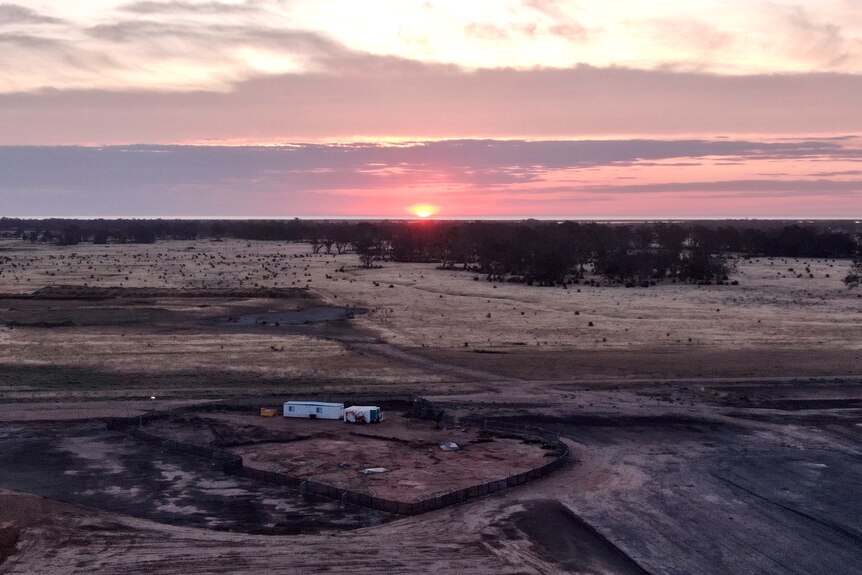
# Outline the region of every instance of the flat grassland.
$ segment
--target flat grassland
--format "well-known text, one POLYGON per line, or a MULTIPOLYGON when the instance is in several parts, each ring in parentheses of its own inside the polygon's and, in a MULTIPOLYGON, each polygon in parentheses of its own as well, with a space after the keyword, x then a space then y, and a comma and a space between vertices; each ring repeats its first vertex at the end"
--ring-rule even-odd
POLYGON ((148 245, 47 247, 18 243, 0 246, 0 324, 0 372, 5 372, 0 394, 10 399, 111 395, 195 395, 243 392, 324 389, 333 383, 404 390, 463 389, 462 379, 589 380, 607 378, 763 377, 855 375, 862 361, 862 298, 841 284, 847 261, 767 259, 740 260, 736 286, 663 285, 646 289, 570 286, 566 289, 489 282, 471 272, 439 270, 432 264, 385 264, 375 269, 360 269, 354 255, 311 255, 304 244, 198 241, 148 245), (311 306, 358 308, 349 326, 338 320, 275 325, 279 314, 311 306), (3 295, 24 294, 55 285, 87 286, 106 291, 105 299, 86 299, 49 292, 51 299, 3 299, 3 295), (264 288, 305 288, 293 298, 252 297, 264 288), (232 324, 223 320, 257 315, 269 323, 232 324), (129 289, 127 297, 113 297, 108 287, 129 289))
MULTIPOLYGON (((634 289, 570 285, 565 289, 490 282, 469 271, 440 270, 433 264, 382 264, 365 270, 354 255, 311 254, 307 245, 232 240, 65 247, 0 243, 0 491, 0 532, 0 572, 17 573, 235 573, 289 566, 296 572, 621 573, 859 573, 862 565, 862 298, 842 284, 848 261, 757 258, 739 261, 734 286, 663 285, 634 289), (292 397, 428 396, 454 413, 558 429, 570 446, 574 462, 547 478, 489 497, 417 517, 394 519, 277 493, 248 481, 227 481, 212 470, 104 430, 94 418, 141 413, 222 398, 259 398, 265 403, 292 397)), ((271 460, 278 455, 243 446, 243 457, 271 460)), ((308 445, 330 458, 334 445, 308 445)), ((306 462, 295 471, 313 474, 313 459, 306 462)))

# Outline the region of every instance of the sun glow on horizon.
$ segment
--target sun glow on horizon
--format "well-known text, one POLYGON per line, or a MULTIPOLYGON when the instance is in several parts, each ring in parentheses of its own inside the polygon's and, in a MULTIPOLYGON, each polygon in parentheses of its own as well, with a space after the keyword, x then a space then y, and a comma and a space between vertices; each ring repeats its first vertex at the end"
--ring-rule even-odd
POLYGON ((419 218, 425 219, 430 217, 436 214, 439 210, 437 206, 430 204, 424 203, 420 203, 408 207, 408 211, 412 214, 419 218))

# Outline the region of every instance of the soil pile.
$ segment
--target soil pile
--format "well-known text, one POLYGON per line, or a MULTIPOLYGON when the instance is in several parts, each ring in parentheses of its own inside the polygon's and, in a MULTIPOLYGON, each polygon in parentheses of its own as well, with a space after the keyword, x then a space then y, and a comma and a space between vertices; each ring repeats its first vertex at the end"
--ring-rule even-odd
POLYGON ((0 523, 0 565, 15 552, 15 549, 20 536, 20 530, 16 524, 11 522, 4 523, 0 523))
POLYGON ((77 512, 75 508, 66 504, 29 495, 16 494, 0 490, 0 565, 16 553, 18 544, 21 538, 23 530, 45 522, 46 518, 77 512))
POLYGON ((515 526, 528 538, 541 556, 562 566, 567 572, 578 573, 615 573, 629 575, 643 575, 648 573, 621 550, 559 502, 552 500, 538 500, 526 503, 526 510, 518 513, 513 516, 515 526))
POLYGON ((271 429, 257 425, 230 423, 205 416, 189 415, 175 417, 164 422, 158 421, 151 425, 150 431, 180 441, 218 448, 225 448, 262 443, 283 442, 289 442, 309 438, 313 434, 298 434, 288 430, 271 429))

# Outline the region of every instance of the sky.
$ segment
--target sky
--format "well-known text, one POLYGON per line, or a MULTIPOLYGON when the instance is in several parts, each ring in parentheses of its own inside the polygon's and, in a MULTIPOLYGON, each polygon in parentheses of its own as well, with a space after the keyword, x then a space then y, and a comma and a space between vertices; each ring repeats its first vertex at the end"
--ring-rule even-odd
POLYGON ((686 2, 625 0, 89 0, 22 0, 0 4, 0 215, 106 217, 411 217, 422 208, 441 218, 684 218, 688 217, 857 218, 862 216, 862 8, 860 0, 690 0, 686 2))

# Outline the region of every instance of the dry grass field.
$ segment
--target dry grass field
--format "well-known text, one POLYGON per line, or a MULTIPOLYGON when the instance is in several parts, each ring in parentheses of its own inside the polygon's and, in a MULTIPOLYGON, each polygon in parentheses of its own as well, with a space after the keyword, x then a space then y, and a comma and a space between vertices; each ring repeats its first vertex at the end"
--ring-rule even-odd
MULTIPOLYGON (((354 255, 315 255, 303 244, 203 241, 60 247, 14 242, 0 243, 0 491, 0 573, 234 573, 292 568, 295 572, 610 573, 857 573, 862 571, 862 465, 862 294, 841 284, 849 261, 764 258, 738 261, 737 285, 701 286, 670 284, 634 289, 572 285, 565 289, 490 282, 468 271, 439 270, 435 265, 382 263, 379 268, 362 269, 354 255), (245 480, 227 480, 214 469, 105 430, 97 419, 226 398, 259 398, 267 404, 290 397, 362 396, 426 395, 457 413, 558 429, 571 447, 573 462, 546 478, 486 498, 412 518, 385 517, 314 501, 245 480)), ((279 455, 251 446, 242 455, 273 466, 279 455)), ((310 445, 309 453, 332 454, 333 445, 310 445)))
POLYGON ((117 246, 34 247, 20 242, 1 246, 6 260, 0 274, 0 294, 20 294, 59 284, 108 288, 168 288, 160 297, 92 300, 1 300, 0 366, 24 366, 31 376, 0 389, 8 397, 22 398, 35 391, 88 394, 88 385, 53 385, 38 375, 39 366, 66 367, 73 382, 81 371, 97 371, 107 379, 98 391, 160 391, 167 386, 168 394, 229 392, 239 385, 264 388, 276 381, 325 386, 332 381, 401 387, 414 382, 419 389, 453 379, 501 378, 573 380, 603 378, 763 377, 853 375, 862 361, 862 299, 840 283, 849 262, 782 259, 740 260, 736 286, 665 285, 644 289, 573 286, 563 289, 488 282, 469 272, 437 270, 433 264, 384 264, 378 269, 361 269, 353 255, 312 255, 304 244, 199 241, 117 246), (340 330, 329 321, 316 325, 251 325, 232 330, 219 323, 223 318, 273 314, 310 305, 359 307, 349 329, 340 330), (220 289, 308 288, 315 299, 218 298, 220 289), (170 289, 186 294, 202 290, 205 297, 171 297, 170 289), (374 343, 390 344, 399 350, 375 348, 374 343), (175 385, 164 380, 167 372, 175 374, 175 385))

